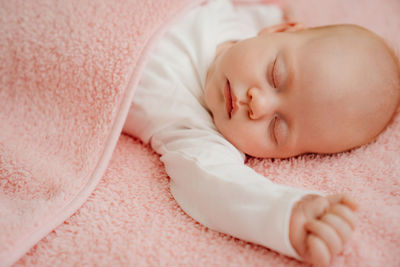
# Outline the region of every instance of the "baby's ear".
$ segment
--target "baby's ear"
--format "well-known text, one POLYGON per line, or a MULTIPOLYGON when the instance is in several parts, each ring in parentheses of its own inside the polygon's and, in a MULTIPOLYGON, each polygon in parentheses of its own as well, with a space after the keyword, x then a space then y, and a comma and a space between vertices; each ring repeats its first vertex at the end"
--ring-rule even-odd
POLYGON ((258 34, 259 35, 270 33, 283 32, 295 32, 299 30, 301 30, 305 28, 303 24, 295 22, 287 22, 285 23, 279 24, 263 28, 258 34))

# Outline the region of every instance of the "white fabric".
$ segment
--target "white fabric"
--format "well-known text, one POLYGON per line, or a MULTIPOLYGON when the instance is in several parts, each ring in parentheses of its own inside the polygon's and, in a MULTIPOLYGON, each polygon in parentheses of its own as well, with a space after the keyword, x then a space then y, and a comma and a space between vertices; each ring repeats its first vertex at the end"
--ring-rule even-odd
POLYGON ((290 215, 293 204, 303 196, 310 192, 278 185, 273 183, 244 164, 245 156, 218 133, 204 104, 204 88, 207 69, 214 58, 217 45, 228 40, 242 39, 255 36, 259 29, 267 25, 279 23, 281 19, 281 12, 277 7, 258 4, 246 5, 235 7, 228 1, 218 0, 196 8, 172 26, 159 42, 148 61, 124 127, 125 132, 140 138, 145 142, 150 142, 153 148, 162 155, 161 159, 164 163, 168 174, 171 178, 170 187, 173 196, 185 212, 201 223, 212 229, 252 242, 260 244, 292 257, 299 258, 290 243, 288 234, 290 215))

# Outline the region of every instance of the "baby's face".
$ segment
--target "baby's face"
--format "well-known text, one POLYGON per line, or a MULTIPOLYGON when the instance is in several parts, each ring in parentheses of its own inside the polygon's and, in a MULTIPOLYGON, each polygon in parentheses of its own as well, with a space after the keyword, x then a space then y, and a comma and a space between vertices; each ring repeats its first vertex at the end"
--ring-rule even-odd
POLYGON ((363 30, 341 29, 309 29, 292 31, 299 25, 286 24, 265 29, 256 37, 238 42, 226 43, 219 47, 216 58, 208 70, 206 85, 205 100, 219 131, 234 145, 240 150, 252 156, 281 158, 293 156, 308 152, 323 153, 334 153, 346 150, 370 141, 381 131, 390 119, 397 104, 398 95, 385 88, 394 84, 394 73, 390 55, 379 47, 380 40, 375 40, 365 47, 364 43, 370 33, 363 33, 363 30), (360 34, 361 38, 355 38, 355 34, 360 34))

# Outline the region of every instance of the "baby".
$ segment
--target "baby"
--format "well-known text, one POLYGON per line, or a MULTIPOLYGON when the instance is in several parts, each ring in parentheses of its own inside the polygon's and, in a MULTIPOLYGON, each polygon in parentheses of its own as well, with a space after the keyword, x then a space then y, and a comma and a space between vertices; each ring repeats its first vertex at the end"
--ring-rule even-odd
POLYGON ((281 10, 271 6, 248 7, 238 10, 228 1, 212 1, 192 11, 167 31, 149 58, 123 130, 149 144, 159 153, 170 178, 171 193, 185 212, 207 227, 272 249, 284 254, 312 264, 325 265, 342 250, 356 224, 355 211, 358 205, 346 194, 325 195, 308 190, 275 184, 245 165, 245 155, 267 158, 285 158, 307 153, 335 153, 351 149, 372 141, 390 121, 398 105, 400 96, 400 73, 397 59, 382 39, 364 28, 352 25, 340 25, 306 29, 299 23, 280 23, 281 10), (261 24, 273 26, 261 28, 261 24))
MULTIPOLYGON (((221 44, 218 48, 217 55, 208 72, 206 83, 205 101, 213 116, 214 122, 221 133, 240 150, 255 157, 276 158, 284 158, 311 152, 318 153, 335 153, 347 150, 370 142, 381 132, 391 119, 398 104, 400 91, 399 70, 396 59, 391 51, 379 37, 365 29, 352 25, 342 25, 305 29, 302 25, 295 23, 286 23, 262 29, 257 37, 239 41, 232 41, 221 44)), ((290 227, 290 241, 296 250, 306 261, 319 265, 326 265, 332 256, 340 252, 356 223, 354 212, 357 206, 347 195, 335 195, 324 198, 309 195, 298 202, 292 212, 290 227)))

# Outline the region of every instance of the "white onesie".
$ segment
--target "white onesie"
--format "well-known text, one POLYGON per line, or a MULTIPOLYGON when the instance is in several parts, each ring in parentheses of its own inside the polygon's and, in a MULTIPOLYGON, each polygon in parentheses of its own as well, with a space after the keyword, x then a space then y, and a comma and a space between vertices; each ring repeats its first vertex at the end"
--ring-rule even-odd
POLYGON ((192 10, 168 30, 152 52, 143 73, 123 131, 139 138, 146 143, 150 142, 154 150, 160 154, 169 176, 171 193, 184 211, 196 220, 210 228, 272 249, 289 256, 299 258, 289 241, 289 221, 293 204, 302 197, 311 192, 275 184, 245 165, 245 155, 239 151, 218 132, 205 105, 204 98, 205 81, 207 70, 215 56, 217 45, 225 41, 243 39, 255 36, 260 28, 281 22, 281 10, 274 6, 256 4, 234 7, 229 0, 215 0, 192 10))

